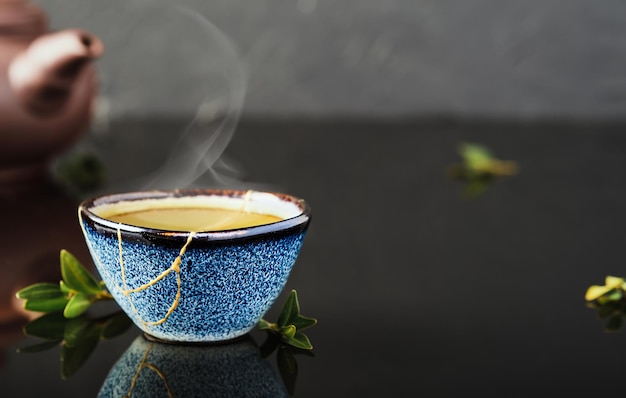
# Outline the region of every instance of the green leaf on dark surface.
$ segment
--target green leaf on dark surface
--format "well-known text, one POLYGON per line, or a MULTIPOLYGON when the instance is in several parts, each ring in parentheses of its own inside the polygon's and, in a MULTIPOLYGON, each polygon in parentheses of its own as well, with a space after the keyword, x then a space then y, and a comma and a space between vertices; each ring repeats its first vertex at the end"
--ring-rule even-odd
POLYGON ((299 304, 296 291, 292 290, 288 298, 283 307, 278 319, 277 323, 280 328, 284 327, 292 323, 293 320, 298 316, 300 311, 299 304))
POLYGON ((313 347, 308 338, 305 334, 298 332, 294 334, 294 336, 287 339, 285 339, 285 342, 290 345, 297 348, 308 350, 312 350, 314 348, 313 347))
POLYGON ((84 267, 71 253, 66 250, 61 250, 60 256, 62 277, 66 285, 70 288, 82 293, 94 295, 103 291, 100 285, 84 267))
POLYGON ((81 315, 86 312, 92 303, 92 301, 89 296, 81 292, 78 292, 71 298, 65 307, 63 314, 66 318, 74 318, 81 315))
POLYGON ((478 144, 466 143, 462 143, 459 148, 459 153, 464 159, 468 168, 472 171, 479 172, 487 171, 489 170, 494 158, 490 151, 485 147, 478 144))
POLYGON ((280 333, 287 339, 289 339, 293 337, 296 333, 296 327, 293 325, 288 325, 284 327, 283 326, 280 330, 280 333))
POLYGON ((35 353, 45 351, 52 348, 59 346, 63 340, 50 340, 44 342, 24 347, 18 349, 17 352, 20 353, 35 353))
POLYGON ((302 315, 298 315, 292 322, 291 324, 295 326, 299 332, 300 331, 309 328, 317 324, 317 319, 303 316, 302 315))
POLYGON ((60 312, 55 312, 53 313, 49 313, 35 319, 24 325, 23 329, 24 335, 50 340, 63 340, 65 333, 65 328, 66 320, 60 312))
POLYGON ((311 327, 317 323, 317 319, 304 316, 300 314, 300 306, 296 290, 292 290, 289 295, 282 309, 277 322, 272 323, 264 319, 260 320, 257 325, 259 329, 268 331, 279 334, 283 342, 297 348, 309 350, 313 348, 309 340, 301 331, 311 327))
POLYGON ((101 339, 111 339, 116 337, 122 334, 126 331, 132 326, 132 322, 128 316, 124 313, 120 311, 116 314, 107 320, 102 327, 101 334, 101 339))
POLYGON ((261 330, 272 330, 274 325, 270 322, 264 319, 262 319, 257 323, 257 327, 261 330))

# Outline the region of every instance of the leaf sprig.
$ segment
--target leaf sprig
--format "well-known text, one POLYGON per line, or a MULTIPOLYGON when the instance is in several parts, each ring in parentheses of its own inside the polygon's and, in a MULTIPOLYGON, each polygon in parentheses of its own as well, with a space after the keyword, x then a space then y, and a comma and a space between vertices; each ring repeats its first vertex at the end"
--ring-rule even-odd
POLYGON ((17 298, 25 300, 24 305, 25 310, 39 312, 58 312, 62 311, 65 318, 75 318, 83 314, 95 302, 101 300, 110 300, 112 297, 102 281, 98 282, 84 266, 67 250, 60 250, 60 264, 62 279, 59 284, 49 283, 37 283, 24 288, 16 293, 17 298))
POLYGON ((283 342, 296 348, 312 351, 313 347, 308 337, 301 331, 311 327, 318 323, 315 318, 306 317, 300 314, 300 307, 296 290, 292 290, 282 309, 277 322, 273 323, 262 318, 257 325, 259 329, 269 331, 278 334, 283 342))
POLYGON ((488 148, 482 145, 474 143, 461 143, 458 148, 458 152, 462 160, 462 164, 453 164, 448 167, 447 172, 450 178, 462 181, 466 184, 464 194, 468 197, 476 197, 482 194, 497 180, 504 177, 510 177, 516 175, 520 169, 515 161, 501 160, 496 158, 488 148))
POLYGON ((586 292, 585 297, 589 307, 596 309, 599 319, 606 319, 605 331, 617 331, 621 329, 626 315, 626 281, 622 278, 611 276, 606 276, 604 285, 594 285, 589 287, 586 292))
MULTIPOLYGON (((60 263, 62 278, 58 285, 51 283, 37 283, 24 288, 16 293, 17 298, 24 300, 24 309, 31 311, 49 313, 62 312, 64 318, 72 319, 83 315, 95 301, 114 299, 107 290, 103 281, 98 282, 94 276, 67 250, 60 250, 60 263)), ((256 324, 259 329, 277 334, 283 343, 296 348, 311 351, 313 347, 309 339, 302 331, 311 327, 317 323, 316 319, 301 315, 297 292, 292 290, 282 309, 278 319, 275 323, 262 319, 256 324)))

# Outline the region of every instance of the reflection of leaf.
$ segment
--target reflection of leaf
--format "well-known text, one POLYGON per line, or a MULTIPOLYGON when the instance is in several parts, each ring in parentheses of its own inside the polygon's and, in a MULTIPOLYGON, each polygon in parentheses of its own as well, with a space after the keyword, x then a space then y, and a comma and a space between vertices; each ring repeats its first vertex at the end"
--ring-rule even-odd
POLYGON ((68 320, 66 324, 64 338, 64 345, 70 347, 75 347, 80 345, 85 340, 91 338, 92 334, 97 334, 99 338, 100 329, 97 323, 92 321, 85 317, 81 317, 77 318, 73 318, 68 320))
POLYGON ((262 358, 267 358, 277 349, 281 342, 279 335, 272 333, 268 333, 265 342, 259 347, 260 354, 262 358))
POLYGON ((24 335, 50 340, 62 340, 64 337, 66 320, 61 313, 52 313, 46 314, 29 322, 23 328, 24 335))
POLYGON ((290 395, 294 395, 297 378, 298 369, 297 362, 290 347, 284 346, 279 346, 277 353, 277 362, 279 371, 282 379, 290 395))
POLYGON ((305 355, 315 357, 311 349, 302 349, 294 347, 291 343, 285 342, 281 335, 274 333, 267 333, 265 341, 259 348, 260 357, 266 359, 275 351, 277 364, 281 378, 290 395, 294 394, 298 369, 296 355, 305 355))
POLYGON ((621 329, 623 322, 623 318, 621 314, 616 314, 611 317, 611 319, 610 317, 606 323, 605 328, 608 331, 618 331, 621 329))
POLYGON ((124 313, 120 311, 105 322, 102 328, 101 334, 101 338, 106 340, 114 338, 120 335, 126 331, 133 324, 129 317, 124 313))
POLYGON ((18 353, 35 353, 44 351, 58 346, 61 344, 62 340, 51 340, 29 346, 17 349, 18 353))
POLYGON ((99 340, 99 334, 96 329, 82 338, 81 337, 80 344, 72 346, 65 344, 63 345, 61 355, 61 377, 65 379, 74 374, 84 363, 95 349, 99 340))
POLYGON ((101 286, 76 258, 72 254, 66 250, 61 250, 60 258, 61 260, 61 271, 65 284, 70 288, 83 293, 96 295, 102 291, 101 286))
POLYGON ((469 198, 475 198, 485 193, 494 181, 493 179, 474 179, 467 182, 464 191, 465 196, 469 198))
POLYGON ((596 307, 599 318, 603 319, 608 317, 617 311, 619 311, 619 306, 614 303, 608 303, 604 304, 600 304, 596 307))
POLYGON ((96 318, 90 318, 84 315, 73 318, 66 318, 59 312, 46 314, 26 324, 23 329, 25 335, 45 339, 49 341, 25 347, 17 351, 21 353, 33 353, 45 350, 60 345, 62 346, 61 355, 62 368, 60 373, 64 379, 74 374, 93 352, 99 341, 116 337, 128 330, 132 323, 128 317, 121 310, 111 314, 96 318))

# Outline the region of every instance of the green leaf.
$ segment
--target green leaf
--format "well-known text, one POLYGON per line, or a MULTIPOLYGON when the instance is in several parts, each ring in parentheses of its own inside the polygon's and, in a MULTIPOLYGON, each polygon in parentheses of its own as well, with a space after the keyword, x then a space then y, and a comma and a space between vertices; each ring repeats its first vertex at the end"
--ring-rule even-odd
POLYGON ((618 301, 622 299, 623 293, 621 290, 617 289, 616 290, 609 294, 605 296, 608 300, 613 301, 618 301))
POLYGON ((280 328, 284 327, 293 323, 293 322, 299 314, 300 310, 296 291, 292 290, 288 298, 283 307, 278 319, 277 323, 280 328))
POLYGON ((63 314, 67 318, 74 318, 79 316, 86 312, 92 303, 90 297, 83 293, 78 292, 71 298, 65 307, 63 314))
POLYGON ((485 147, 481 145, 469 143, 462 143, 459 149, 460 155, 464 158, 466 165, 470 170, 477 172, 484 172, 489 170, 494 158, 490 151, 485 147))
POLYGON ((614 289, 613 287, 596 285, 593 285, 588 288, 585 295, 585 300, 589 301, 593 301, 598 299, 614 289))
POLYGON ((24 308, 27 310, 37 312, 43 312, 47 313, 52 312, 59 312, 63 310, 67 304, 68 300, 65 296, 60 296, 62 297, 43 299, 31 299, 27 300, 24 304, 24 308))
POLYGON ((74 291, 68 287, 64 281, 62 279, 59 284, 60 289, 63 293, 68 294, 73 293, 74 291))
POLYGON ((106 322, 103 326, 100 335, 102 339, 110 339, 118 336, 122 334, 129 329, 132 324, 132 322, 128 316, 124 313, 120 311, 109 319, 106 322))
POLYGON ((292 323, 297 329, 299 331, 309 328, 317 324, 317 319, 303 316, 302 315, 298 315, 293 321, 292 323))
POLYGON ((33 299, 35 300, 52 298, 53 299, 58 297, 65 296, 61 290, 59 285, 50 283, 37 283, 24 288, 20 290, 16 293, 16 297, 20 299, 27 299, 25 300, 33 299))
POLYGON ((53 313, 49 313, 35 319, 24 325, 23 330, 24 334, 28 336, 51 340, 63 340, 65 333, 65 326, 67 321, 60 312, 55 312, 53 313))
POLYGON ((25 299, 24 308, 30 311, 43 312, 49 312, 62 311, 67 303, 67 298, 58 285, 50 283, 36 283, 38 284, 31 285, 17 292, 16 297, 21 299, 25 299))
POLYGON ((257 327, 261 330, 274 330, 274 324, 264 319, 262 319, 257 323, 257 327))
POLYGON ((313 348, 312 343, 311 345, 310 341, 307 336, 303 333, 297 332, 293 337, 286 339, 284 339, 284 342, 294 347, 307 350, 312 350, 313 348))
POLYGON ((58 346, 61 344, 62 340, 52 340, 46 341, 41 343, 32 345, 25 347, 20 348, 16 351, 19 353, 35 353, 44 351, 58 346))
POLYGON ((61 250, 60 256, 61 262, 61 271, 65 284, 71 289, 90 295, 94 295, 100 293, 102 290, 99 284, 96 280, 72 254, 66 250, 61 250))
POLYGON ((296 327, 293 325, 287 325, 289 326, 282 327, 280 331, 281 334, 287 339, 293 338, 296 333, 296 327))

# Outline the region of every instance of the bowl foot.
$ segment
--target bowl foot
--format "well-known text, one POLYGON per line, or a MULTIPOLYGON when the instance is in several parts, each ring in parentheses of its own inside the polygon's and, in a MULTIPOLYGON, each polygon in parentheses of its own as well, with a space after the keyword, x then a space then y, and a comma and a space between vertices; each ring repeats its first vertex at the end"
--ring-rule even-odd
POLYGON ((251 338, 249 333, 233 338, 225 340, 213 341, 179 341, 163 339, 153 336, 143 331, 143 335, 146 340, 163 344, 180 345, 205 346, 212 346, 229 344, 249 339, 251 338))

